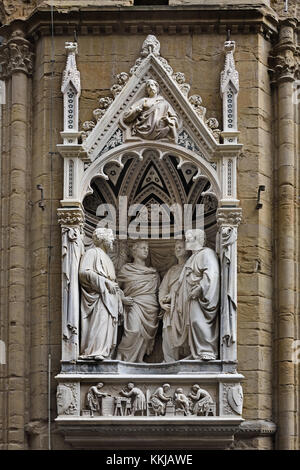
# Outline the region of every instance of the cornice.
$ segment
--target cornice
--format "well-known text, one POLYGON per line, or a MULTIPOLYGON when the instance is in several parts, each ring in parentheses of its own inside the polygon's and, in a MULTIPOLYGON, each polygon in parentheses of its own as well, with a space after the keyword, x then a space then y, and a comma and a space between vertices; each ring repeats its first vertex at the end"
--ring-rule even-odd
MULTIPOLYGON (((80 7, 75 11, 58 9, 54 10, 54 35, 73 35, 75 28, 78 35, 128 34, 167 34, 171 35, 190 34, 220 34, 225 35, 229 28, 232 35, 239 34, 262 34, 269 40, 277 31, 277 24, 276 15, 267 7, 263 5, 253 6, 249 5, 230 6, 222 7, 218 5, 206 6, 202 5, 190 6, 155 6, 155 8, 145 7, 80 7)), ((50 7, 40 6, 24 21, 28 38, 38 39, 41 35, 51 35, 51 12, 50 7)), ((10 37, 13 22, 9 25, 3 26, 0 30, 3 36, 10 37)))

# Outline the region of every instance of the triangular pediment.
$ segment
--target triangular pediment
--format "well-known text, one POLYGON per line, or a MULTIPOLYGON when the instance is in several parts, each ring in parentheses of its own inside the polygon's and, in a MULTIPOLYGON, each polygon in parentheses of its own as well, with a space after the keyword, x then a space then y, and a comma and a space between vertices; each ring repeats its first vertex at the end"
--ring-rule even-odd
POLYGON ((160 44, 154 36, 150 35, 146 39, 143 44, 141 55, 131 69, 129 74, 124 72, 117 76, 117 83, 112 86, 111 90, 114 97, 107 97, 99 99, 99 107, 93 113, 95 120, 84 122, 82 135, 84 148, 88 156, 90 162, 103 157, 106 153, 115 148, 132 142, 151 143, 156 136, 143 138, 138 133, 134 133, 131 126, 124 124, 124 114, 136 104, 147 98, 146 91, 146 84, 149 79, 155 80, 159 87, 159 94, 164 102, 176 113, 176 136, 162 134, 156 140, 160 140, 182 148, 183 147, 197 154, 202 158, 213 164, 215 151, 220 146, 219 139, 220 133, 216 119, 208 118, 200 96, 196 95, 189 96, 190 87, 185 81, 184 75, 180 72, 175 73, 165 59, 159 55, 160 44))

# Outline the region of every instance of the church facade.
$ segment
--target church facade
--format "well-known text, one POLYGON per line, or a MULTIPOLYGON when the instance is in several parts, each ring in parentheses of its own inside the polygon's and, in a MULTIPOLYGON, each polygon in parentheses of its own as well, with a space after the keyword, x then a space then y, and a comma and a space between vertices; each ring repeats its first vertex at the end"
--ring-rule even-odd
POLYGON ((120 0, 3 2, 0 7, 1 23, 1 190, 0 449, 113 449, 131 449, 299 449, 299 118, 300 84, 299 7, 296 0, 221 1, 185 0, 153 1, 120 0))

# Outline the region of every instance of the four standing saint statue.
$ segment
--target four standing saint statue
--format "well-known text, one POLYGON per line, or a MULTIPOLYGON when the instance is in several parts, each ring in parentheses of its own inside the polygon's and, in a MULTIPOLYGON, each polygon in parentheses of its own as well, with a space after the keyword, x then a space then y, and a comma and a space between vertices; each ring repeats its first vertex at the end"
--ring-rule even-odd
POLYGON ((100 360, 111 358, 117 343, 118 315, 123 313, 122 296, 117 283, 114 266, 111 260, 107 254, 107 251, 112 248, 112 244, 114 239, 112 229, 97 228, 93 234, 93 240, 95 247, 88 250, 82 257, 79 270, 79 277, 81 285, 81 353, 83 357, 94 358, 100 360))
POLYGON ((175 255, 179 263, 171 267, 165 275, 161 283, 159 290, 159 299, 163 314, 162 350, 163 349, 164 362, 171 362, 179 360, 181 355, 182 356, 188 355, 187 349, 189 344, 182 343, 182 335, 184 320, 183 315, 179 314, 178 309, 176 309, 175 299, 178 288, 178 281, 183 268, 190 254, 185 248, 185 240, 177 240, 175 244, 175 255))
POLYGON ((119 274, 118 279, 123 289, 126 296, 130 296, 133 300, 132 304, 124 315, 124 333, 117 351, 117 359, 129 362, 143 362, 145 354, 150 355, 153 349, 156 334, 158 326, 158 315, 159 311, 158 292, 160 278, 155 268, 145 266, 149 250, 147 242, 141 240, 134 243, 132 250, 134 261, 124 265, 119 274))
POLYGON ((192 359, 213 360, 217 358, 218 352, 219 327, 218 316, 220 288, 220 273, 219 262, 216 253, 210 248, 204 247, 205 237, 204 231, 199 229, 189 230, 185 233, 186 240, 186 249, 192 251, 192 255, 187 261, 182 271, 178 282, 179 288, 176 294, 175 302, 178 316, 182 316, 182 334, 181 343, 188 341, 192 359))
POLYGON ((117 282, 113 264, 106 251, 112 248, 113 234, 111 230, 101 228, 94 231, 93 238, 95 247, 88 250, 83 256, 80 263, 79 276, 81 287, 81 358, 92 358, 100 360, 113 358, 116 350, 116 359, 128 362, 143 363, 145 355, 150 355, 153 350, 159 319, 159 301, 163 312, 163 353, 165 362, 176 361, 187 355, 190 359, 211 360, 217 359, 219 332, 218 319, 220 280, 219 262, 216 253, 209 248, 203 246, 205 237, 204 230, 190 230, 186 232, 186 242, 178 240, 175 245, 175 254, 179 262, 169 270, 161 283, 156 269, 145 266, 149 251, 148 242, 141 240, 135 242, 132 248, 134 263, 127 263, 121 268, 118 278, 122 291, 117 282), (117 348, 117 334, 119 317, 124 315, 124 333, 117 348), (188 258, 188 250, 193 254, 188 258), (123 304, 127 306, 125 312, 123 304))

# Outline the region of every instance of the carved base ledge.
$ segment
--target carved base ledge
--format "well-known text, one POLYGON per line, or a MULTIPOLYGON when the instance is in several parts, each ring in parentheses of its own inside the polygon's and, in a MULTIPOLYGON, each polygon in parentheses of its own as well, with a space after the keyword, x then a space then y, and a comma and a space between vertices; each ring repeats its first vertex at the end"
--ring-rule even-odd
POLYGON ((235 434, 238 430, 240 424, 243 420, 239 417, 213 417, 189 418, 183 417, 165 418, 157 417, 153 418, 137 417, 130 418, 122 417, 112 419, 76 417, 58 417, 56 420, 57 430, 64 435, 65 441, 77 449, 105 449, 109 450, 134 449, 198 449, 226 449, 233 443, 235 434))
POLYGON ((277 427, 275 423, 271 421, 261 420, 251 420, 245 421, 240 425, 237 435, 240 438, 246 437, 248 438, 257 437, 270 436, 276 434, 277 427))
MULTIPOLYGON (((75 144, 72 143, 68 144, 57 144, 56 146, 57 150, 63 158, 64 157, 77 157, 85 161, 89 162, 90 160, 86 151, 82 145, 80 144, 75 144)), ((70 140, 79 135, 79 133, 73 133, 70 138, 70 140)))
POLYGON ((206 362, 207 361, 183 360, 172 363, 146 364, 148 363, 128 363, 116 360, 108 360, 101 362, 93 360, 86 361, 82 360, 75 362, 62 361, 61 366, 61 374, 110 374, 108 375, 118 374, 134 374, 149 375, 153 374, 157 375, 172 374, 201 374, 206 373, 210 374, 231 373, 236 373, 237 366, 237 362, 233 361, 226 362, 218 360, 206 362))

